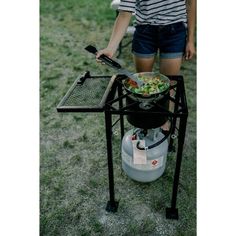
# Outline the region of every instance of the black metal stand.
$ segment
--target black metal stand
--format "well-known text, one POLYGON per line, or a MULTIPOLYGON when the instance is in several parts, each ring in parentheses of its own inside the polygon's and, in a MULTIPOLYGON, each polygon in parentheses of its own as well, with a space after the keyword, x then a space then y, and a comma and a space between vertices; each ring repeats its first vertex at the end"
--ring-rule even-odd
MULTIPOLYGON (((134 111, 130 110, 130 105, 125 107, 125 103, 123 100, 129 95, 124 89, 121 80, 125 77, 119 76, 115 77, 113 76, 108 84, 103 96, 102 95, 97 105, 78 105, 79 101, 83 100, 83 97, 78 97, 80 93, 87 95, 85 84, 91 84, 89 87, 94 87, 92 84, 97 79, 104 79, 104 82, 107 81, 106 76, 91 76, 89 72, 86 72, 82 78, 77 79, 57 107, 58 112, 105 112, 105 118, 106 136, 107 150, 108 173, 109 183, 109 200, 105 209, 109 212, 116 212, 118 208, 118 201, 115 200, 114 179, 113 166, 112 143, 112 115, 119 115, 121 138, 124 136, 124 116, 131 114, 138 114, 142 113, 157 114, 161 116, 169 116, 172 120, 172 127, 171 136, 176 136, 178 140, 177 145, 176 164, 174 173, 173 182, 171 205, 170 207, 166 208, 166 218, 171 219, 178 219, 178 209, 176 208, 179 180, 181 165, 184 142, 187 122, 188 112, 183 77, 181 76, 169 76, 169 79, 176 83, 171 87, 176 90, 175 98, 169 97, 169 100, 174 103, 174 111, 172 112, 163 108, 162 111, 157 112, 146 110, 134 111)), ((175 149, 172 137, 169 143, 169 150, 173 150, 175 149)), ((89 97, 94 95, 91 90, 89 97)))
POLYGON ((166 218, 171 219, 178 219, 178 210, 176 207, 177 196, 179 180, 180 172, 182 157, 184 141, 186 128, 187 121, 187 117, 182 117, 184 118, 180 119, 178 138, 178 146, 176 164, 174 176, 173 186, 172 195, 171 206, 170 208, 166 208, 166 218))
POLYGON ((109 111, 105 111, 105 119, 106 131, 107 149, 108 170, 109 184, 109 189, 110 199, 107 204, 106 209, 109 212, 116 212, 118 207, 118 203, 119 202, 115 201, 114 187, 114 178, 113 169, 112 150, 112 119, 111 114, 109 111))
MULTIPOLYGON (((169 142, 169 146, 168 149, 170 152, 175 151, 175 148, 173 144, 174 138, 173 140, 173 135, 175 135, 175 131, 177 130, 175 130, 177 119, 177 117, 175 116, 172 119, 172 126, 173 128, 171 132, 171 137, 172 137, 169 142)), ((175 90, 174 106, 174 114, 176 114, 178 112, 179 102, 180 96, 180 92, 178 88, 177 90, 175 90)))
MULTIPOLYGON (((120 114, 120 123, 121 137, 121 141, 124 135, 124 115, 122 114, 120 114)), ((120 84, 118 84, 118 97, 121 97, 123 94, 122 89, 122 85, 120 84)), ((123 99, 119 100, 119 109, 122 109, 123 107, 123 100, 121 100, 123 99)))
MULTIPOLYGON (((161 116, 164 115, 166 116, 167 114, 171 117, 173 124, 173 128, 171 134, 178 137, 178 144, 176 161, 176 165, 174 174, 172 196, 171 203, 171 207, 166 208, 166 219, 178 219, 178 210, 176 207, 178 188, 182 157, 187 121, 188 112, 184 86, 182 76, 170 76, 169 78, 176 81, 176 86, 172 86, 176 91, 175 97, 170 99, 174 104, 174 112, 167 111, 161 112, 157 112, 161 116), (179 126, 177 129, 177 118, 179 121, 179 126)), ((108 111, 105 112, 106 121, 107 139, 112 139, 111 138, 112 128, 112 124, 111 122, 113 114, 120 115, 120 120, 121 138, 124 134, 124 123, 123 116, 132 113, 131 111, 124 106, 123 101, 126 97, 122 91, 122 84, 115 80, 114 86, 112 91, 111 89, 111 95, 113 92, 113 96, 110 96, 110 100, 107 100, 107 107, 108 111), (118 102, 119 104, 119 109, 116 109, 113 105, 118 102), (118 98, 114 97, 117 88, 118 98)), ((107 140, 107 153, 109 161, 108 164, 109 172, 110 200, 110 204, 117 207, 114 196, 114 182, 112 168, 112 150, 111 140, 109 141, 107 140)), ((169 144, 169 151, 175 150, 172 137, 169 144)), ((144 111, 139 111, 143 113, 147 112, 155 114, 156 112, 144 111)))

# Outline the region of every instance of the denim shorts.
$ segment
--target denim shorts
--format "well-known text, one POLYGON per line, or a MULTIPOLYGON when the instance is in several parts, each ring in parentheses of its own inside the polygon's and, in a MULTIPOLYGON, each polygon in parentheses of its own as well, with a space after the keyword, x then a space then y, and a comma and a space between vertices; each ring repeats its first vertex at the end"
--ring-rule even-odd
POLYGON ((146 58, 155 56, 159 50, 160 54, 160 58, 173 59, 182 57, 185 51, 186 39, 187 32, 185 24, 181 22, 171 24, 167 25, 137 25, 133 38, 132 45, 132 53, 138 57, 142 57, 146 58))

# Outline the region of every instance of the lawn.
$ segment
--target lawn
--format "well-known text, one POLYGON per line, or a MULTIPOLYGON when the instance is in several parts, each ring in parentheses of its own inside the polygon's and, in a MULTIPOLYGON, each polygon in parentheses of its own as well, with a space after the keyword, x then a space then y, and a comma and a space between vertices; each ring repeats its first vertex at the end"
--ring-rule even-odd
MULTIPOLYGON (((128 178, 121 168, 119 126, 113 138, 114 170, 116 199, 120 201, 117 213, 109 213, 105 211, 106 204, 109 197, 108 184, 104 114, 67 113, 67 114, 57 113, 56 107, 76 78, 88 69, 92 74, 109 75, 113 73, 108 67, 99 65, 95 61, 83 48, 89 44, 95 45, 99 48, 104 47, 108 42, 116 12, 110 9, 110 1, 106 0, 66 0, 41 0, 40 5, 40 235, 136 235, 184 235, 188 236, 196 235, 196 61, 184 62, 181 72, 184 76, 189 110, 186 138, 184 149, 177 204, 179 211, 179 220, 166 220, 165 215, 165 208, 170 206, 175 154, 169 153, 166 170, 163 176, 153 183, 143 184, 135 182, 128 178)), ((131 70, 134 70, 130 48, 126 48, 120 57, 121 63, 131 70)))

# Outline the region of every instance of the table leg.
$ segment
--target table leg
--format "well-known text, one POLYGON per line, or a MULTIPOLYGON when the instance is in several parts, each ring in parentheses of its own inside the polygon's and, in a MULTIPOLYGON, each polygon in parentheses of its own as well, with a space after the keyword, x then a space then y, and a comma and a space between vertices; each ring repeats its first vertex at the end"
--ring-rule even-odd
POLYGON ((182 158, 182 155, 184 143, 186 128, 187 121, 187 117, 181 117, 180 120, 179 129, 178 146, 176 164, 174 176, 173 186, 172 195, 171 206, 170 208, 166 208, 166 218, 171 219, 178 219, 178 210, 176 207, 177 195, 179 180, 180 171, 182 158))
MULTIPOLYGON (((121 142, 124 135, 124 115, 122 114, 120 114, 120 126, 121 138, 121 142)), ((121 97, 122 95, 122 86, 120 83, 118 86, 118 96, 121 97)), ((123 101, 121 98, 119 101, 119 109, 123 108, 123 101)))
POLYGON ((106 132, 107 150, 108 169, 109 185, 109 189, 110 199, 107 204, 106 209, 109 212, 116 212, 118 207, 118 203, 119 202, 115 201, 114 184, 113 164, 112 153, 112 117, 110 112, 109 111, 105 111, 105 118, 106 132))

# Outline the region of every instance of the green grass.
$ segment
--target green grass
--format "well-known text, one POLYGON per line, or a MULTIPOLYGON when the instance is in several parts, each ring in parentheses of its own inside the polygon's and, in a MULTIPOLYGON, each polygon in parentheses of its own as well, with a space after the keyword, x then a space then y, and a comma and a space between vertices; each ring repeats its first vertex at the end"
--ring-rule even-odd
MULTIPOLYGON (((103 114, 95 114, 73 113, 67 114, 57 113, 56 107, 76 78, 86 70, 90 70, 92 74, 99 74, 112 75, 112 71, 105 66, 97 65, 93 57, 87 53, 83 48, 89 44, 93 44, 100 48, 104 47, 107 43, 112 29, 115 13, 110 7, 110 1, 100 0, 95 1, 83 0, 76 1, 72 0, 65 1, 59 0, 41 0, 40 5, 40 59, 40 131, 41 154, 40 167, 40 235, 47 235, 132 235, 196 235, 196 64, 195 60, 183 63, 182 72, 184 76, 189 109, 189 116, 182 165, 177 205, 179 210, 180 220, 174 221, 165 219, 165 207, 170 206, 171 193, 175 160, 175 154, 169 154, 165 173, 160 179, 152 183, 146 184, 138 183, 129 179, 121 169, 119 127, 115 127, 118 134, 113 137, 114 172, 116 197, 119 201, 118 212, 113 214, 105 211, 106 204, 109 196, 108 185, 105 130, 103 114)), ((129 70, 135 70, 128 47, 122 52, 121 61, 129 70)))

